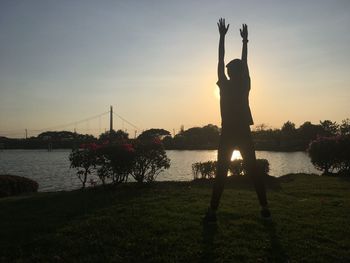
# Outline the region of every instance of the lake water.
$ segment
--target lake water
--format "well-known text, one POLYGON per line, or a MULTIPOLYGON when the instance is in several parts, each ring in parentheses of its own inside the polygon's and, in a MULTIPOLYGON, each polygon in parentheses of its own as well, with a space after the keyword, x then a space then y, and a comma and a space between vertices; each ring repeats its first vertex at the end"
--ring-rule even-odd
MULTIPOLYGON (((49 152, 45 150, 4 150, 0 152, 0 174, 12 174, 31 178, 39 183, 39 191, 49 191, 72 190, 80 187, 81 183, 77 177, 74 169, 70 169, 68 157, 70 152, 69 150, 56 150, 49 152)), ((192 180, 192 174, 191 165, 196 162, 200 162, 212 160, 216 160, 217 154, 217 150, 183 151, 169 150, 167 154, 171 161, 171 167, 156 178, 160 181, 167 181, 171 180, 182 181, 192 180)), ((292 173, 312 173, 321 174, 312 165, 309 158, 305 152, 279 152, 257 151, 257 158, 267 159, 270 164, 270 175, 278 177, 285 174, 292 173)))

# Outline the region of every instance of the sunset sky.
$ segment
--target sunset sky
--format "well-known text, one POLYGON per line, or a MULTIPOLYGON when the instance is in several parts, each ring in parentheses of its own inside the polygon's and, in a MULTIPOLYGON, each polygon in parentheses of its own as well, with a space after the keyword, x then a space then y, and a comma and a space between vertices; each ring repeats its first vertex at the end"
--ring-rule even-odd
MULTIPOLYGON (((278 128, 288 119, 298 126, 307 120, 317 124, 320 120, 329 119, 339 122, 343 119, 350 118, 350 1, 325 0, 303 1, 163 1, 76 1, 4 0, 0 2, 0 136, 18 137, 23 136, 25 127, 29 130, 29 135, 37 135, 34 131, 62 125, 60 129, 73 130, 74 126, 62 126, 108 111, 111 104, 116 112, 137 126, 139 131, 150 128, 164 128, 172 131, 184 125, 185 129, 210 123, 220 125, 219 102, 216 85, 217 49, 219 36, 216 23, 220 17, 225 17, 230 26, 226 41, 226 63, 241 55, 241 42, 239 28, 242 23, 248 23, 249 36, 248 59, 252 83, 250 102, 255 124, 264 123, 273 128, 278 128)), ((75 125, 78 132, 97 134, 108 127, 108 115, 75 125)), ((135 129, 119 119, 115 119, 115 129, 124 128, 132 135, 135 129)))

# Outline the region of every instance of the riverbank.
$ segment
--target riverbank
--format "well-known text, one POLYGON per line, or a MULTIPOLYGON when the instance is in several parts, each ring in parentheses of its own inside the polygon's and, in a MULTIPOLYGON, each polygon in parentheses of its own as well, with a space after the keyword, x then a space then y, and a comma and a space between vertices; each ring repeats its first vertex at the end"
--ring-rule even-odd
POLYGON ((83 191, 78 190, 67 192, 41 193, 25 196, 0 199, 0 262, 24 262, 197 262, 284 262, 288 259, 292 262, 350 262, 350 179, 344 178, 324 177, 300 174, 274 178, 270 181, 268 194, 273 218, 271 222, 260 220, 256 197, 249 183, 242 177, 227 184, 218 216, 219 221, 217 226, 202 226, 201 218, 208 204, 211 192, 211 182, 160 182, 147 186, 140 186, 132 183, 121 185, 115 189, 94 188, 83 191))

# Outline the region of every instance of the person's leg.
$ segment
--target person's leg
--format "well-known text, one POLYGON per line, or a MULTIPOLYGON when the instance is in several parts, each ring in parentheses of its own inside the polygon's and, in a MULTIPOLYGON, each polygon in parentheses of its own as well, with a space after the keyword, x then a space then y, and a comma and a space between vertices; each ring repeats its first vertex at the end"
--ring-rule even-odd
POLYGON ((218 208, 220 200, 224 188, 225 178, 226 180, 229 165, 233 149, 234 148, 230 145, 230 141, 223 138, 220 141, 220 143, 218 151, 217 170, 216 175, 214 182, 211 200, 210 205, 210 209, 215 212, 218 208))
POLYGON ((252 179, 257 195, 260 204, 263 208, 268 206, 267 205, 267 201, 266 192, 264 181, 264 176, 263 172, 258 169, 256 159, 255 151, 253 142, 251 136, 249 135, 250 136, 245 136, 242 140, 240 144, 240 152, 243 159, 244 167, 246 171, 248 176, 252 179))

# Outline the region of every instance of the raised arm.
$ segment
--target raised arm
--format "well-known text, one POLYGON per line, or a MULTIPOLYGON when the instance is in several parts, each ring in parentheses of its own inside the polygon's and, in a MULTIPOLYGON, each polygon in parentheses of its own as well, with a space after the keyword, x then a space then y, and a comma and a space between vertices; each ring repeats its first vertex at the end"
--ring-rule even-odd
POLYGON ((225 65, 224 61, 225 47, 224 49, 225 36, 228 30, 229 26, 229 23, 226 28, 225 23, 225 19, 221 18, 220 18, 218 23, 217 23, 220 35, 219 45, 218 60, 218 80, 227 79, 225 73, 225 65))
POLYGON ((242 29, 240 29, 240 32, 242 39, 243 44, 242 49, 242 55, 241 59, 243 64, 243 74, 249 76, 249 71, 247 61, 247 56, 248 50, 247 46, 248 40, 248 31, 247 26, 248 25, 244 24, 242 25, 242 29))

